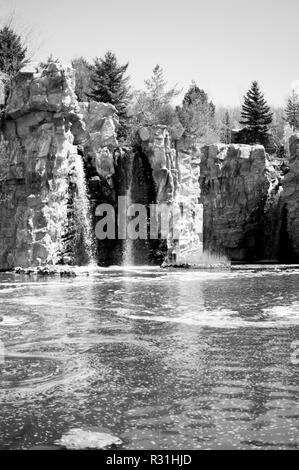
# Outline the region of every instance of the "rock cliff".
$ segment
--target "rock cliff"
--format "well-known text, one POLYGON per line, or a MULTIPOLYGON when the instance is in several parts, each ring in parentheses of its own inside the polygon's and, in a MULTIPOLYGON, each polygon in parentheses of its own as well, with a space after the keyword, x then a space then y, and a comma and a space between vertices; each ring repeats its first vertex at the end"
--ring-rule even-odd
POLYGON ((204 248, 214 253, 227 255, 230 259, 239 260, 277 259, 279 248, 279 227, 271 227, 272 221, 276 220, 276 215, 281 210, 280 195, 282 191, 280 177, 270 163, 262 146, 232 145, 218 144, 203 147, 200 174, 201 196, 203 205, 204 217, 203 230, 204 248), (272 216, 269 221, 269 212, 272 216))
POLYGON ((138 264, 159 263, 166 259, 168 263, 200 263, 203 250, 218 254, 226 254, 230 259, 251 261, 264 259, 286 261, 299 261, 299 133, 290 138, 290 162, 286 172, 268 156, 262 146, 232 145, 189 146, 179 135, 174 141, 165 126, 142 127, 133 148, 120 147, 117 141, 118 115, 113 105, 101 103, 78 103, 74 91, 74 75, 72 69, 51 61, 37 69, 26 68, 18 74, 7 99, 5 88, 6 77, 0 76, 0 105, 1 117, 0 140, 0 269, 62 263, 87 264, 94 255, 98 264, 121 264, 128 251, 133 262, 138 264), (113 206, 117 218, 120 212, 119 196, 126 196, 128 203, 139 203, 146 207, 148 238, 128 244, 124 239, 97 240, 92 243, 94 229, 98 219, 95 215, 97 206, 106 202, 113 206), (159 219, 158 227, 161 233, 163 217, 170 220, 168 236, 150 238, 150 215, 152 205, 177 209, 176 218, 166 215, 159 219))
POLYGON ((4 73, 0 72, 0 112, 3 107, 4 107, 6 99, 6 94, 8 77, 4 73))
MULTIPOLYGON (((97 207, 101 204, 109 203, 115 210, 115 214, 117 218, 118 196, 125 194, 125 189, 128 185, 128 179, 130 160, 130 156, 126 150, 119 148, 116 133, 119 123, 117 111, 113 105, 105 103, 88 102, 90 103, 79 103, 81 116, 85 125, 85 132, 83 141, 79 147, 79 151, 83 157, 90 198, 93 229, 96 225, 98 219, 95 215, 97 207)), ((104 240, 96 240, 95 256, 97 261, 100 265, 121 264, 122 256, 122 241, 116 240, 106 239, 104 240)))
POLYGON ((202 252, 202 206, 200 202, 199 174, 200 156, 200 151, 196 146, 186 149, 184 140, 177 140, 175 147, 172 143, 166 126, 154 126, 141 129, 140 134, 142 150, 146 156, 151 167, 154 185, 156 192, 156 203, 160 206, 164 204, 173 207, 174 213, 178 215, 170 220, 170 232, 167 238, 167 244, 166 257, 169 262, 181 263, 184 258, 186 262, 195 251, 199 256, 202 252))
POLYGON ((287 233, 284 238, 286 257, 288 261, 299 262, 299 135, 298 133, 291 136, 289 140, 289 148, 290 152, 289 161, 289 170, 283 180, 283 213, 284 219, 287 229, 287 233))
MULTIPOLYGON (((179 148, 175 148, 166 126, 155 126, 142 128, 139 133, 139 143, 133 148, 119 148, 115 137, 115 131, 118 123, 114 108, 109 105, 99 107, 96 113, 92 112, 92 116, 97 116, 100 123, 103 112, 109 120, 106 124, 108 130, 105 142, 100 139, 104 138, 100 135, 98 140, 94 139, 92 131, 93 125, 87 124, 87 132, 91 133, 91 137, 83 146, 83 153, 87 170, 93 213, 97 206, 103 203, 108 203, 114 206, 116 217, 119 213, 118 200, 119 196, 127 196, 127 205, 134 204, 141 204, 147 209, 147 239, 137 239, 129 242, 120 239, 112 240, 97 240, 97 259, 100 264, 120 264, 124 262, 129 245, 130 247, 130 262, 137 264, 160 264, 166 257, 170 259, 179 257, 182 252, 186 253, 190 249, 202 251, 202 206, 198 204, 200 191, 198 181, 200 152, 196 149, 185 151, 182 142, 179 148), (178 233, 174 235, 170 219, 170 231, 167 237, 151 237, 150 228, 150 207, 155 204, 160 208, 163 204, 170 206, 175 203, 182 215, 176 227, 178 233)), ((91 124, 94 118, 85 115, 84 121, 91 124)))
POLYGON ((1 196, 0 207, 0 268, 5 269, 20 265, 24 267, 41 264, 59 262, 67 251, 64 239, 66 235, 69 220, 68 213, 77 196, 76 184, 79 156, 74 141, 72 126, 78 125, 78 105, 74 92, 74 80, 72 70, 53 62, 36 69, 26 69, 19 73, 12 87, 1 127, 0 158, 1 162, 0 189, 1 196))

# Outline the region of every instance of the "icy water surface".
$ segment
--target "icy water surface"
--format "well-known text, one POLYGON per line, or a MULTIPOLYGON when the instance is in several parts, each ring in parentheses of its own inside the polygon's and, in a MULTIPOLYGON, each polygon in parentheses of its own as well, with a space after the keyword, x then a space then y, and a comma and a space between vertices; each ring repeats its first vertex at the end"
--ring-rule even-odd
POLYGON ((122 449, 210 449, 299 448, 298 419, 299 415, 298 390, 299 365, 292 355, 292 342, 299 340, 299 272, 280 273, 173 271, 139 268, 129 270, 105 269, 71 279, 49 278, 34 279, 10 274, 0 274, 0 350, 4 349, 5 357, 0 356, 0 448, 20 449, 52 444, 72 428, 90 428, 111 433, 123 440, 122 449))

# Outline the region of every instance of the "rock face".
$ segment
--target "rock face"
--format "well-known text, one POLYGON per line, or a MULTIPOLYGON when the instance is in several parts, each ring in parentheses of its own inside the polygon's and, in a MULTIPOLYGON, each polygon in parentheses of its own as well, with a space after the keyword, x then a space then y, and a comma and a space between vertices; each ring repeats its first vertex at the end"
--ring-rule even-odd
MULTIPOLYGON (((242 128, 244 129, 232 129, 231 134, 231 143, 236 144, 250 144, 254 141, 250 132, 247 128, 242 128)), ((263 138, 261 142, 260 142, 265 148, 267 152, 267 153, 272 154, 276 152, 277 151, 277 147, 273 136, 271 133, 267 133, 263 138)))
MULTIPOLYGON (((80 103, 80 112, 85 125, 85 136, 80 147, 84 162, 89 191, 91 207, 91 212, 93 215, 93 227, 95 227, 100 218, 95 216, 96 208, 102 204, 108 204, 112 206, 115 211, 115 215, 117 218, 118 204, 118 195, 124 195, 129 184, 128 180, 131 157, 130 153, 125 149, 119 148, 116 134, 119 123, 117 111, 113 105, 105 103, 88 102, 90 103, 80 103)), ((96 240, 96 258, 99 265, 121 264, 122 258, 122 240, 112 239, 96 240)))
POLYGON ((201 153, 200 149, 195 146, 186 148, 184 141, 179 141, 177 145, 178 186, 175 193, 175 201, 183 210, 180 227, 180 236, 178 241, 174 243, 174 250, 176 262, 181 263, 197 264, 201 262, 201 258, 203 251, 203 207, 201 199, 201 192, 199 183, 200 171, 201 153))
POLYGON ((6 86, 8 78, 7 75, 1 72, 0 73, 0 110, 2 109, 5 104, 6 98, 6 86))
POLYGON ((283 222, 287 225, 287 233, 284 239, 286 250, 286 257, 288 261, 299 262, 299 134, 295 134, 290 137, 289 142, 290 157, 289 158, 289 171, 285 176, 283 182, 283 214, 284 218, 283 222))
POLYGON ((0 269, 7 269, 18 265, 24 267, 59 262, 64 252, 64 239, 68 224, 68 213, 76 197, 76 171, 78 159, 77 147, 73 145, 74 137, 71 129, 73 124, 78 129, 78 105, 74 92, 74 81, 72 69, 63 67, 53 61, 38 70, 26 70, 18 75, 10 93, 1 132, 0 153, 1 166, 0 185, 0 269))
POLYGON ((168 202, 173 202, 175 189, 177 187, 178 177, 178 171, 176 165, 176 155, 175 150, 170 147, 170 137, 166 126, 155 126, 141 129, 139 133, 142 143, 142 147, 147 157, 152 170, 153 178, 156 189, 156 199, 157 203, 168 202))
POLYGON ((165 126, 154 126, 141 129, 134 148, 119 147, 116 136, 118 125, 117 111, 111 104, 97 103, 78 103, 74 91, 74 75, 71 68, 65 68, 54 61, 38 68, 27 68, 18 74, 7 101, 4 86, 6 78, 0 75, 0 110, 2 115, 0 134, 0 269, 62 263, 87 264, 94 252, 98 264, 122 264, 126 250, 136 264, 160 263, 166 258, 168 263, 199 263, 203 248, 213 253, 224 254, 234 260, 262 260, 299 261, 299 133, 291 137, 289 171, 284 172, 273 166, 262 146, 236 145, 212 145, 199 148, 190 146, 178 135, 174 141, 165 126), (95 241, 96 251, 92 245, 92 234, 97 223, 96 208, 103 203, 111 204, 117 218, 123 209, 119 205, 119 196, 126 196, 128 202, 146 206, 147 239, 137 240, 130 244, 119 238, 95 241), (167 235, 150 237, 150 215, 152 206, 175 210, 172 217, 163 212, 158 225, 161 234, 163 220, 169 222, 167 235))
MULTIPOLYGON (((127 208, 132 204, 141 204, 147 210, 147 238, 126 241, 121 239, 97 241, 97 259, 100 264, 120 264, 127 262, 127 252, 130 251, 130 262, 136 264, 159 264, 166 258, 177 258, 181 252, 191 249, 202 250, 202 206, 198 204, 200 191, 198 182, 199 162, 199 151, 195 149, 187 152, 181 144, 180 149, 175 149, 165 126, 144 127, 140 132, 140 144, 133 148, 120 148, 114 135, 119 121, 112 105, 101 106, 96 110, 91 102, 89 113, 85 104, 81 106, 81 112, 85 117, 87 138, 82 147, 87 172, 93 212, 99 204, 107 203, 113 206, 117 218, 120 212, 119 197, 126 197, 127 208), (151 237, 149 212, 152 204, 160 208, 163 204, 169 207, 175 203, 182 215, 176 226, 178 234, 169 233, 167 237, 151 237), (98 137, 97 132, 102 131, 102 116, 106 118, 105 127, 106 131, 104 140, 101 133, 98 137)), ((170 230, 174 228, 170 220, 170 230)), ((99 220, 95 218, 94 224, 99 220)))
POLYGON ((199 176, 200 152, 196 147, 185 149, 184 141, 178 141, 175 149, 172 145, 170 136, 166 126, 156 126, 141 129, 140 134, 142 150, 146 156, 152 171, 152 175, 156 194, 155 202, 160 206, 164 204, 173 207, 177 217, 172 219, 170 226, 171 230, 167 239, 167 253, 166 255, 168 262, 179 262, 182 256, 186 257, 188 252, 196 251, 197 253, 202 253, 202 206, 199 202, 200 196, 200 190, 198 180, 199 176))
POLYGON ((267 159, 264 147, 260 146, 234 145, 218 145, 203 146, 200 173, 201 196, 203 204, 204 216, 204 227, 203 232, 204 248, 216 254, 224 254, 234 260, 248 260, 263 259, 267 250, 267 259, 278 258, 279 242, 277 235, 280 227, 275 228, 275 233, 264 226, 270 211, 273 219, 275 213, 280 210, 279 204, 281 189, 280 179, 267 159))

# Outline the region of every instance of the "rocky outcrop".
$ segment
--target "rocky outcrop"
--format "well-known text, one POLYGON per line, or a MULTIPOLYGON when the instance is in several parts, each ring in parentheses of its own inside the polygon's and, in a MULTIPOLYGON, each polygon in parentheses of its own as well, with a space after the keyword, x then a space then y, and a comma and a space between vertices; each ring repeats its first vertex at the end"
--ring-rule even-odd
POLYGON ((201 151, 196 145, 185 148, 185 143, 182 139, 177 144, 178 186, 175 192, 175 203, 179 205, 182 209, 182 216, 180 220, 180 235, 178 241, 175 241, 174 248, 175 259, 177 263, 197 264, 201 262, 203 251, 203 206, 201 200, 201 192, 199 182, 200 173, 201 151))
POLYGON ((176 156, 176 152, 171 146, 169 133, 166 126, 143 127, 139 132, 142 143, 142 148, 147 157, 152 170, 154 183, 156 188, 156 202, 160 203, 164 202, 168 203, 173 202, 175 190, 178 182, 178 174, 176 156))
POLYGON ((299 135, 298 133, 291 136, 289 140, 289 149, 290 153, 289 160, 289 170, 285 176, 283 182, 283 202, 284 206, 283 213, 284 220, 282 221, 286 224, 287 232, 284 238, 286 257, 288 261, 297 262, 299 261, 299 135))
POLYGON ((79 126, 78 105, 74 92, 74 81, 72 69, 63 67, 53 61, 38 69, 27 69, 18 75, 11 89, 1 130, 1 174, 0 191, 1 195, 0 208, 0 269, 7 269, 19 265, 24 267, 61 261, 65 251, 64 237, 67 231, 69 217, 68 213, 76 197, 76 181, 79 156, 72 131, 72 124, 77 125, 77 135, 79 126))
MULTIPOLYGON (((118 196, 125 195, 130 183, 131 168, 133 156, 129 149, 118 147, 117 132, 119 121, 116 108, 112 105, 108 103, 102 103, 90 102, 88 103, 79 103, 82 119, 85 124, 85 136, 83 141, 78 148, 84 159, 84 163, 89 192, 93 222, 93 227, 95 227, 100 218, 96 216, 96 208, 102 204, 110 204, 115 211, 115 218, 117 221, 118 209, 118 196)), ((96 258, 99 265, 121 264, 123 256, 123 240, 116 239, 96 240, 96 258)))
POLYGON ((0 111, 4 106, 6 101, 7 91, 8 76, 5 74, 1 72, 0 73, 0 111))
POLYGON ((170 230, 167 240, 167 249, 165 254, 168 262, 179 262, 182 258, 187 259, 189 253, 202 253, 202 206, 199 202, 200 190, 198 181, 200 160, 200 151, 196 146, 186 149, 184 140, 178 140, 174 147, 166 126, 154 126, 141 129, 139 133, 141 141, 142 150, 146 156, 152 170, 152 174, 156 195, 155 201, 159 206, 164 205, 172 206, 177 215, 170 224, 170 230))
MULTIPOLYGON (((252 142, 255 142, 254 137, 248 128, 244 128, 240 129, 231 129, 231 143, 236 144, 252 144, 252 142)), ((264 146, 268 154, 274 154, 278 150, 273 136, 269 131, 261 138, 260 144, 264 146)))
POLYGON ((6 78, 0 76, 1 127, 0 132, 0 270, 16 267, 43 266, 57 263, 84 264, 90 261, 93 250, 98 264, 121 264, 128 246, 133 261, 138 264, 161 263, 165 257, 168 263, 200 263, 203 248, 208 252, 227 255, 230 259, 251 261, 264 259, 286 261, 299 261, 299 134, 290 138, 290 163, 285 171, 269 157, 262 146, 235 145, 212 145, 199 148, 186 143, 179 134, 174 140, 165 126, 142 127, 134 148, 119 147, 117 140, 118 112, 111 104, 97 103, 78 103, 74 91, 74 78, 72 69, 50 62, 38 68, 27 68, 18 75, 7 100, 4 88, 6 78), (114 207, 116 220, 120 212, 119 196, 126 196, 129 203, 139 203, 146 207, 148 239, 135 241, 130 245, 123 238, 96 240, 96 251, 90 242, 98 219, 95 215, 97 206, 106 202, 114 207), (161 237, 162 225, 159 221, 160 237, 150 238, 150 221, 151 205, 176 209, 180 217, 170 217, 169 231, 166 238, 161 237), (89 210, 93 215, 92 225, 89 210))
POLYGON ((230 259, 248 261, 258 259, 277 259, 279 250, 279 235, 280 227, 276 225, 272 230, 269 224, 281 210, 280 197, 282 189, 280 177, 268 160, 263 146, 233 145, 218 144, 203 147, 200 174, 201 195, 204 214, 204 226, 203 230, 204 248, 214 253, 227 255, 230 259))

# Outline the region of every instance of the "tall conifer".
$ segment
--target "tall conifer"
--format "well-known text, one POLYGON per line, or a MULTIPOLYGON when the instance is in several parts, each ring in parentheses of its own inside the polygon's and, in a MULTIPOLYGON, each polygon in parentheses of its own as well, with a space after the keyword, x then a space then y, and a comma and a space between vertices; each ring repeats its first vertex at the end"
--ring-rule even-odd
POLYGON ((241 115, 242 119, 240 123, 246 126, 250 134, 251 143, 262 143, 266 136, 268 132, 268 127, 272 121, 272 113, 260 89, 257 81, 253 81, 251 86, 244 98, 241 115))

